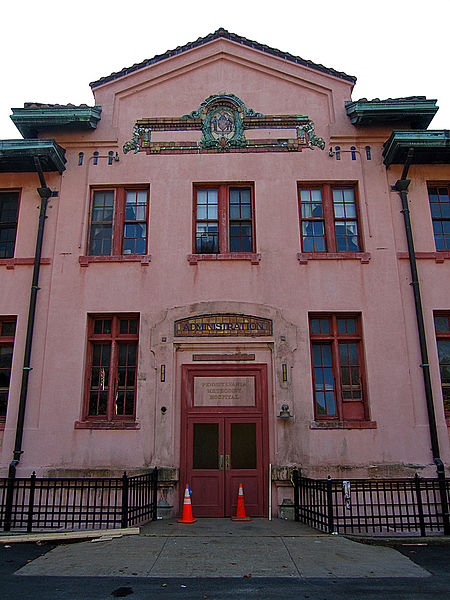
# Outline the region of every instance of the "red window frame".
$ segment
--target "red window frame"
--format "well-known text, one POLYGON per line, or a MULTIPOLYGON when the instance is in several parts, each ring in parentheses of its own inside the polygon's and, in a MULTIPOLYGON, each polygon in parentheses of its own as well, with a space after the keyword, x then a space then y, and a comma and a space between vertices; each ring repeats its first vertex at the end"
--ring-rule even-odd
POLYGON ((145 185, 127 185, 123 186, 96 186, 91 188, 90 195, 89 226, 87 241, 86 254, 89 256, 106 256, 137 255, 141 256, 147 254, 148 248, 149 204, 149 187, 145 185), (145 192, 146 196, 146 201, 145 218, 135 219, 127 218, 127 196, 128 192, 145 192), (94 221, 94 200, 97 193, 111 192, 113 195, 111 220, 102 220, 94 221), (126 226, 133 226, 141 224, 145 226, 145 240, 142 252, 131 251, 124 247, 126 244, 125 239, 143 239, 126 236, 126 226), (94 247, 93 228, 95 226, 101 227, 102 223, 108 226, 109 222, 111 229, 110 251, 104 252, 97 252, 94 247))
MULTIPOLYGON (((299 215, 301 244, 302 252, 321 253, 338 253, 363 252, 363 244, 357 184, 349 182, 300 182, 298 186, 299 215), (347 222, 354 222, 356 226, 357 247, 343 249, 339 239, 355 236, 337 235, 336 226, 347 222), (334 192, 340 190, 351 190, 353 197, 354 214, 346 214, 350 203, 342 202, 343 215, 339 216, 335 214, 334 192), (317 210, 315 215, 313 210, 314 202, 312 190, 318 191, 320 195, 322 211, 317 210), (304 235, 304 226, 312 225, 312 235, 304 235), (306 201, 307 191, 309 191, 310 202, 306 201), (305 204, 311 208, 311 215, 305 214, 309 212, 305 204), (301 209, 305 206, 305 210, 301 209)), ((318 204, 316 200, 316 209, 318 204)))
POLYGON ((17 237, 18 213, 19 215, 20 198, 21 194, 20 190, 12 188, 14 189, 0 189, 0 259, 9 258, 13 258, 15 251, 15 245, 17 237), (17 205, 15 219, 14 221, 2 221, 2 213, 3 213, 1 204, 8 198, 6 197, 15 194, 17 197, 17 205), (11 238, 11 234, 3 233, 8 230, 14 230, 13 240, 3 238, 11 238))
POLYGON ((340 421, 365 421, 369 420, 361 319, 361 315, 354 313, 322 313, 309 315, 312 375, 314 406, 314 414, 317 421, 325 420, 340 421), (328 401, 333 406, 335 410, 328 409, 328 401), (334 393, 326 400, 327 393, 334 393))
POLYGON ((9 316, 7 317, 0 317, 0 428, 3 428, 6 420, 10 382, 12 367, 16 322, 16 318, 9 316), (11 349, 10 360, 4 360, 3 356, 5 355, 4 350, 9 348, 11 349))
MULTIPOLYGON (((246 182, 231 183, 194 183, 193 196, 193 255, 206 254, 231 254, 235 255, 242 254, 250 254, 256 252, 255 233, 254 198, 254 184, 246 182), (250 218, 245 217, 233 218, 230 215, 230 192, 233 190, 243 190, 245 189, 250 191, 250 218), (197 203, 198 191, 204 191, 209 192, 213 190, 217 190, 217 218, 212 218, 208 214, 205 219, 198 218, 197 203), (197 224, 203 224, 208 225, 213 223, 217 223, 217 233, 218 241, 216 247, 206 247, 203 252, 197 245, 197 224), (231 235, 231 225, 245 224, 250 222, 251 232, 251 247, 237 250, 232 248, 231 237, 236 237, 231 235), (206 250, 213 250, 210 252, 206 250)), ((248 237, 244 235, 240 238, 248 237)), ((241 206, 248 205, 243 203, 241 206)))
POLYGON ((87 351, 83 416, 83 422, 102 422, 109 423, 134 422, 136 413, 137 379, 139 340, 139 315, 134 313, 118 314, 106 314, 88 315, 87 342, 87 351), (135 322, 135 330, 121 331, 121 323, 135 322), (134 364, 129 365, 130 354, 128 349, 135 345, 134 364), (97 350, 101 345, 104 349, 99 361, 97 350), (130 397, 132 393, 132 411, 129 407, 130 397), (110 321, 110 326, 104 326, 100 324, 110 321), (132 377, 132 386, 128 383, 132 377), (120 350, 126 347, 125 353, 120 350), (100 408, 104 405, 105 409, 100 408))
POLYGON ((432 221, 435 244, 437 252, 450 251, 450 185, 447 183, 428 183, 427 187, 432 221))
POLYGON ((445 415, 449 425, 450 425, 450 357, 447 361, 447 357, 444 353, 444 349, 440 346, 439 342, 447 342, 450 347, 450 311, 440 311, 434 313, 434 321, 437 347, 438 353, 440 377, 441 379, 441 388, 445 415))

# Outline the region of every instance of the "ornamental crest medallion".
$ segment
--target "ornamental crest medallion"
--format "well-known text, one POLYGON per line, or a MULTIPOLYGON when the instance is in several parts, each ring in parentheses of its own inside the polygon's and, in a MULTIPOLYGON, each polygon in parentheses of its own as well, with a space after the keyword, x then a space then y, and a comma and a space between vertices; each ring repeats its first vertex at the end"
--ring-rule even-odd
POLYGON ((213 138, 219 140, 223 137, 229 140, 235 135, 236 131, 235 119, 233 113, 226 109, 220 109, 211 114, 211 118, 210 131, 213 138))

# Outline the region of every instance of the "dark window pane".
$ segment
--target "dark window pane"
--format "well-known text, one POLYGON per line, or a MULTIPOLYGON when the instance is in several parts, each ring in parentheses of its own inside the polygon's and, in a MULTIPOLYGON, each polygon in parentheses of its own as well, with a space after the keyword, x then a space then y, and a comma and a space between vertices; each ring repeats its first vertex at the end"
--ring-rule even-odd
POLYGON ((8 322, 10 321, 6 321, 1 323, 1 331, 0 335, 6 337, 13 337, 15 334, 16 323, 14 321, 8 322))
POLYGON ((0 258, 12 258, 14 254, 17 220, 18 204, 19 196, 18 192, 0 192, 0 258))
POLYGON ((0 348, 0 368, 5 368, 9 369, 11 367, 13 352, 13 346, 8 344, 9 345, 1 345, 0 348))
POLYGON ((311 329, 312 333, 319 333, 321 332, 320 327, 320 320, 318 319, 312 319, 311 322, 311 329))
POLYGON ((449 317, 447 316, 436 316, 434 317, 435 327, 436 331, 450 331, 449 321, 449 317))
POLYGON ((441 365, 446 364, 450 364, 450 339, 448 340, 438 340, 438 349, 439 361, 441 365))
POLYGON ((219 425, 216 423, 193 423, 193 469, 217 469, 219 466, 219 425))
POLYGON ((0 389, 0 417, 5 418, 7 413, 8 392, 0 389))
POLYGON ((231 469, 256 469, 256 423, 231 423, 231 469))

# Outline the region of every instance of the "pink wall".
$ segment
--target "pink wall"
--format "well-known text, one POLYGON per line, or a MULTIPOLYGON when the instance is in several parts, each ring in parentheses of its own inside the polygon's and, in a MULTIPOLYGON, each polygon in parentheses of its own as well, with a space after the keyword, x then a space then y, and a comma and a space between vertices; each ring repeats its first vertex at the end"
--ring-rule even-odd
MULTIPOLYGON (((350 99, 351 85, 345 81, 221 39, 96 88, 95 104, 102 106, 102 118, 96 131, 81 134, 51 133, 66 150, 67 168, 62 177, 48 174, 48 186, 61 192, 52 200, 46 227, 43 256, 52 260, 42 267, 24 438, 24 453, 18 473, 84 469, 119 472, 152 466, 179 467, 179 403, 177 371, 179 358, 173 344, 173 320, 195 314, 224 311, 265 316, 274 320, 274 339, 245 340, 243 347, 261 352, 271 369, 269 403, 270 461, 275 465, 300 464, 310 475, 343 475, 434 473, 431 452, 408 262, 396 255, 407 250, 398 194, 389 190, 402 172, 394 166, 386 174, 381 155, 388 128, 355 129, 346 115, 344 101, 350 99), (266 114, 306 114, 314 121, 317 134, 326 140, 326 151, 306 149, 300 153, 220 154, 153 156, 121 152, 122 145, 131 138, 134 122, 141 117, 180 116, 195 110, 206 97, 223 92, 236 94, 249 107, 266 114), (87 314, 99 312, 140 312, 140 345, 137 410, 138 431, 75 430, 74 423, 81 418, 85 363, 87 314), (314 430, 308 312, 361 312, 370 416, 377 428, 314 430), (201 262, 193 267, 186 259, 192 251, 192 191, 194 182, 234 182, 255 182, 256 251, 262 254, 259 266, 246 261, 201 262), (313 260, 301 265, 297 258, 300 247, 297 183, 303 181, 357 182, 364 249, 371 254, 368 265, 356 260, 313 260), (138 184, 150 185, 149 266, 133 263, 100 263, 81 268, 78 258, 86 253, 89 187, 98 184, 138 184), (346 151, 339 162, 327 155, 330 144, 348 150, 352 144, 362 151, 354 162, 346 151), (96 167, 86 160, 95 150, 106 156, 109 150, 119 151, 120 161, 110 166, 102 157, 96 167), (296 418, 285 424, 275 418, 286 401, 296 418), (164 360, 169 377, 164 385, 157 381, 157 368, 164 360), (288 383, 280 382, 281 362, 290 363, 288 383), (370 144, 373 158, 367 162, 362 149, 370 144), (86 153, 83 166, 77 166, 79 151, 86 153), (162 418, 159 408, 164 401, 169 413, 162 418), (169 339, 164 346, 159 342, 163 334, 169 339)), ((1 453, 2 472, 6 471, 12 455, 32 266, 16 266, 12 271, 1 265, 0 313, 18 315, 10 401, 1 453)), ((450 461, 449 437, 444 417, 431 311, 449 308, 450 286, 447 265, 424 259, 419 264, 441 449, 444 461, 450 461)), ((417 252, 435 250, 425 181, 448 179, 448 168, 436 166, 412 167, 410 197, 417 252)), ((38 214, 37 175, 1 175, 0 188, 19 187, 23 189, 15 257, 33 257, 38 214)))

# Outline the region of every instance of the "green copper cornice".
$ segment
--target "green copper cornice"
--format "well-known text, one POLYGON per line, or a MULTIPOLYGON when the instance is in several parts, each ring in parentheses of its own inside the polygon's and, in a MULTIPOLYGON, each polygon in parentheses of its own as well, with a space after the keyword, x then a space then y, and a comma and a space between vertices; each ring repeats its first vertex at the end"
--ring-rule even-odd
POLYGON ((52 139, 29 139, 25 140, 20 139, 16 140, 0 140, 0 172, 6 173, 21 172, 34 172, 36 169, 34 158, 38 156, 44 172, 52 172, 57 171, 61 174, 65 169, 65 149, 60 146, 52 139))
POLYGON ((60 106, 35 105, 22 108, 13 108, 11 118, 14 123, 24 138, 34 138, 41 132, 47 130, 91 130, 96 129, 97 124, 101 117, 101 112, 102 108, 99 106, 90 107, 86 106, 60 106))
POLYGON ((450 130, 412 130, 410 131, 393 131, 391 135, 384 145, 383 155, 384 163, 387 167, 393 164, 404 164, 409 148, 414 148, 412 164, 450 164, 450 130))
POLYGON ((435 99, 428 99, 424 97, 413 97, 409 98, 402 98, 382 100, 370 100, 362 99, 357 101, 345 103, 346 110, 352 124, 356 126, 379 125, 387 125, 397 122, 409 123, 412 128, 419 129, 426 129, 436 113, 438 109, 435 99))

